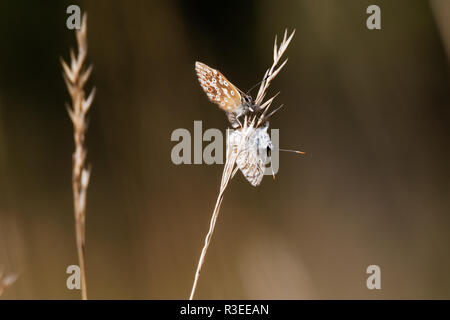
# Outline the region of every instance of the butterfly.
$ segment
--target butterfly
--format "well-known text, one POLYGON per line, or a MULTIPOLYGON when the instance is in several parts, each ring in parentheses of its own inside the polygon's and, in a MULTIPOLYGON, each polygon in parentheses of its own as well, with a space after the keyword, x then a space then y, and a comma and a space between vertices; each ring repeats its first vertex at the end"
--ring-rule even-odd
MULTIPOLYGON (((236 164, 244 176, 250 183, 252 185, 256 187, 260 184, 264 176, 267 162, 270 162, 271 154, 273 148, 271 140, 267 131, 269 126, 267 125, 255 128, 251 127, 246 130, 251 130, 248 134, 248 140, 247 140, 237 156, 236 160, 236 164)), ((244 134, 241 129, 230 130, 228 135, 227 144, 228 152, 237 153, 244 134)))
POLYGON ((259 106, 254 104, 251 96, 244 93, 229 81, 225 77, 222 73, 200 62, 195 62, 195 69, 201 86, 211 102, 217 104, 220 108, 226 112, 229 121, 233 128, 243 127, 239 119, 240 118, 248 114, 259 110, 259 106))

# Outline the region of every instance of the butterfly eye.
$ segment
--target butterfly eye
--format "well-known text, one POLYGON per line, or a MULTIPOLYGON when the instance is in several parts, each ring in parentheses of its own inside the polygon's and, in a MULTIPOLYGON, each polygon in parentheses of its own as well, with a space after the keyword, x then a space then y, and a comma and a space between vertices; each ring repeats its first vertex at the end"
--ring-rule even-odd
POLYGON ((268 145, 267 150, 267 156, 270 157, 271 157, 271 149, 268 145))

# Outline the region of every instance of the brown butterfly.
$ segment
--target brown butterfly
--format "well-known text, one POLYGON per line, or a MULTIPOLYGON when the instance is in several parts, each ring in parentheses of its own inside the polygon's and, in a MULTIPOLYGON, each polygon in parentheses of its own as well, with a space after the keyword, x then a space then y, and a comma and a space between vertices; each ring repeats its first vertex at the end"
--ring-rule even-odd
POLYGON ((201 86, 211 102, 216 103, 220 108, 226 112, 229 121, 234 129, 242 126, 239 118, 248 114, 259 110, 257 105, 253 104, 252 97, 243 92, 226 79, 224 75, 218 71, 200 62, 195 62, 195 69, 201 86))

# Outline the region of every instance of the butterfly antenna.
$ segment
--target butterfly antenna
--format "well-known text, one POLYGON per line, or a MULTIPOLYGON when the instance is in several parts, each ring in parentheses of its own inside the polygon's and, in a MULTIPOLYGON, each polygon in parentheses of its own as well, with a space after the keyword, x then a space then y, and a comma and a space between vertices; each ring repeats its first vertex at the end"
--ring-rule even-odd
POLYGON ((246 94, 247 95, 249 95, 252 90, 263 82, 269 77, 267 75, 263 80, 259 82, 250 88, 246 94))
POLYGON ((295 150, 285 149, 281 149, 280 147, 279 151, 290 152, 300 154, 305 155, 306 153, 302 151, 295 150))

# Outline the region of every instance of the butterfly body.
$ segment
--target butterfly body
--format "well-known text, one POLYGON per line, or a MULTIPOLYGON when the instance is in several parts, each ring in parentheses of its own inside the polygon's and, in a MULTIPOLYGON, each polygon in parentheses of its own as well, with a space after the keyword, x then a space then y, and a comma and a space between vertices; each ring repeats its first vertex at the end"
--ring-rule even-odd
POLYGON ((226 112, 229 121, 234 129, 242 126, 242 125, 239 119, 246 115, 247 115, 260 109, 253 102, 251 96, 244 93, 226 79, 224 75, 218 71, 200 62, 195 62, 195 69, 201 86, 211 102, 217 104, 220 108, 226 112))

